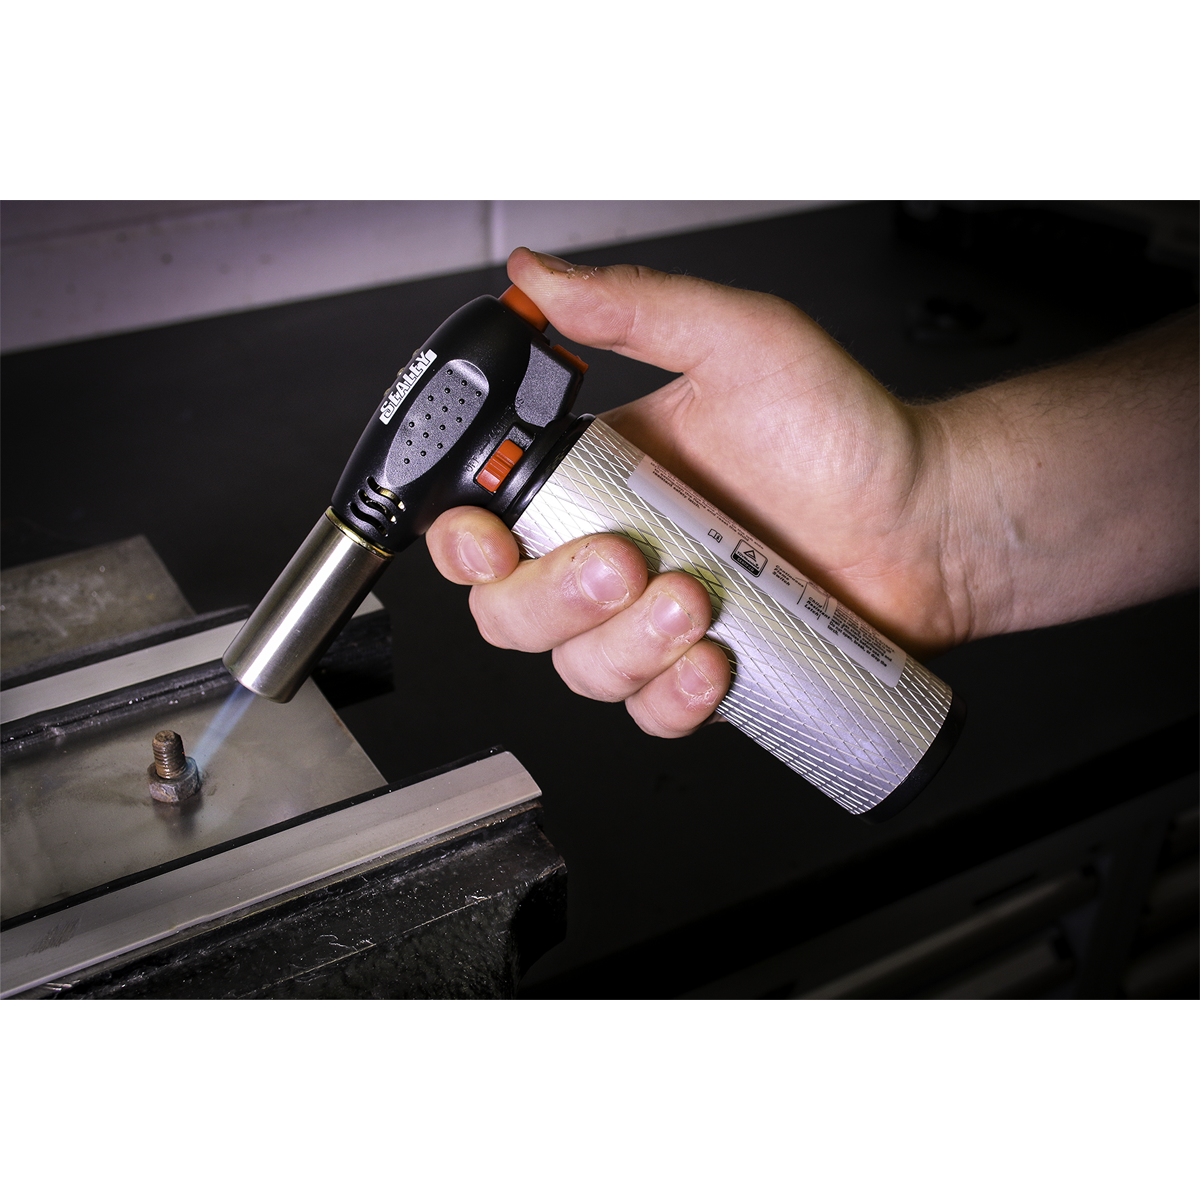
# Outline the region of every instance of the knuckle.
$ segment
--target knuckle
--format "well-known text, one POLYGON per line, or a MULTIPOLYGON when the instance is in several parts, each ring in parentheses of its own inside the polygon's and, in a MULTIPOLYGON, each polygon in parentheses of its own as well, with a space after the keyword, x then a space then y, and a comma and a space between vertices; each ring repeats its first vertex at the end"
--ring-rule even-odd
POLYGON ((651 736, 668 739, 685 736, 695 728, 696 722, 679 721, 677 714, 671 712, 669 706, 664 705, 663 698, 655 694, 655 689, 643 689, 626 700, 626 707, 629 714, 642 731, 651 736))
POLYGON ((602 701, 607 698, 597 694, 588 684, 585 680, 579 678, 570 670, 561 666, 556 662, 556 669, 563 683, 575 694, 588 699, 602 701))
POLYGON ((592 639, 580 637, 555 648, 552 654, 552 660, 557 672, 571 690, 588 698, 608 703, 622 701, 641 686, 642 680, 635 678, 616 664, 604 647, 592 644, 592 639))
POLYGON ((469 599, 469 606, 480 634, 489 644, 501 649, 538 653, 550 647, 540 636, 536 627, 526 627, 521 610, 498 584, 478 584, 472 587, 469 599))
POLYGON ((598 657, 597 678, 606 693, 608 699, 614 701, 623 700, 644 685, 648 672, 639 668, 639 664, 618 661, 607 647, 602 646, 598 657))
POLYGON ((478 631, 486 642, 501 649, 515 648, 508 644, 495 621, 485 598, 485 589, 488 585, 474 585, 469 595, 469 608, 477 626, 478 631))
POLYGON ((618 678, 596 667, 594 663, 581 662, 568 644, 555 648, 552 654, 552 661, 558 674, 571 691, 587 698, 603 702, 616 702, 624 699, 632 689, 628 687, 622 689, 618 678))

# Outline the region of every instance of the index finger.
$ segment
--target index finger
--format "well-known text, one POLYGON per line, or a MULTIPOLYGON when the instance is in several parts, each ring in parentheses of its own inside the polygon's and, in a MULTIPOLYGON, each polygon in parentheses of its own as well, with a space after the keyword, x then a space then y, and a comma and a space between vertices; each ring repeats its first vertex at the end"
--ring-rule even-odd
POLYGON ((460 584, 475 584, 493 582, 507 578, 519 563, 519 549, 511 532, 495 514, 476 507, 457 507, 440 514, 426 533, 426 544, 436 567, 447 579, 460 584))

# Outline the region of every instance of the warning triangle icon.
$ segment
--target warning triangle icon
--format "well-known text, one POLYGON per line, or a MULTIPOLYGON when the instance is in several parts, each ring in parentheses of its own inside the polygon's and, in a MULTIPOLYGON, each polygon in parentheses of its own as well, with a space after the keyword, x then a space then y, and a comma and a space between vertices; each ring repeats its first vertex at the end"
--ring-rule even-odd
POLYGON ((749 543, 741 539, 734 549, 731 556, 732 560, 755 578, 761 575, 766 565, 766 556, 749 543))

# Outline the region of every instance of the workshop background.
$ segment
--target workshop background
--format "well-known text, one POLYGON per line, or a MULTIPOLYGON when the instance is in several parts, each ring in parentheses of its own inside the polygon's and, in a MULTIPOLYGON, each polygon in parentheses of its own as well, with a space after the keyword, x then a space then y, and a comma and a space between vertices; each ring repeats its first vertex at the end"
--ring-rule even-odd
MULTIPOLYGON (((902 398, 917 403, 1088 350, 1197 303, 1197 206, 1177 203, 482 202, 21 202, 2 204, 3 570, 144 534, 197 614, 257 602, 322 512, 366 418, 409 354, 447 314, 476 295, 502 292, 507 251, 521 243, 596 265, 629 261, 780 295, 802 307, 902 398)), ((567 864, 567 935, 526 971, 517 995, 533 997, 765 997, 848 996, 1178 997, 1197 996, 1196 833, 1197 593, 1101 618, 972 643, 929 664, 968 701, 967 728, 945 768, 907 812, 877 828, 849 816, 727 725, 672 743, 644 737, 623 712, 570 694, 543 657, 496 651, 476 635, 464 591, 441 580, 419 544, 395 561, 375 590, 391 618, 394 690, 340 708, 339 715, 386 780, 402 780, 503 744, 541 785, 544 833, 567 864)), ((665 372, 568 342, 591 366, 577 410, 601 412, 661 385, 665 372)))

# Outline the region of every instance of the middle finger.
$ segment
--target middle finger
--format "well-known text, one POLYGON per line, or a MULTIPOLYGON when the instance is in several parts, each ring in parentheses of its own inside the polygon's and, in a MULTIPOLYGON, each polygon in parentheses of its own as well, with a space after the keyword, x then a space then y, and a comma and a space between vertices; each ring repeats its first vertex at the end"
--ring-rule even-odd
POLYGON ((689 575, 674 572, 654 577, 636 602, 600 625, 557 646, 552 657, 559 674, 573 691, 591 698, 610 702, 625 700, 672 665, 705 634, 712 617, 709 596, 703 585, 689 575))

